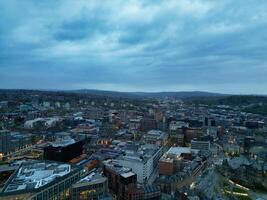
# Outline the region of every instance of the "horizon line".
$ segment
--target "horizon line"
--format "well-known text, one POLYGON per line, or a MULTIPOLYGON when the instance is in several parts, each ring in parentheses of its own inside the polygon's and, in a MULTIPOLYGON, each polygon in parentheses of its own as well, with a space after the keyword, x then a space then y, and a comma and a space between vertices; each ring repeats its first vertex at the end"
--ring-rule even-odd
POLYGON ((182 90, 176 91, 172 90, 168 91, 161 90, 163 91, 151 91, 153 92, 145 91, 128 91, 110 90, 94 89, 90 88, 74 89, 48 89, 30 88, 0 88, 0 90, 18 90, 35 91, 60 92, 67 92, 78 91, 87 90, 105 92, 127 93, 146 93, 150 94, 163 93, 186 93, 193 92, 208 93, 222 95, 236 95, 255 96, 267 96, 267 94, 248 93, 225 93, 212 91, 198 90, 182 90))

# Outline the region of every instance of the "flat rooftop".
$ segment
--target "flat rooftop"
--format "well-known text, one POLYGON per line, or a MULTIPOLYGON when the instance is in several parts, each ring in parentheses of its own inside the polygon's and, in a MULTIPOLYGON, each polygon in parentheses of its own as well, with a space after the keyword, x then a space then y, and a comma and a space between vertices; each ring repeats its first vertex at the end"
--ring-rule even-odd
POLYGON ((104 162, 104 165, 113 171, 117 172, 116 173, 121 175, 132 171, 132 169, 127 167, 123 167, 123 166, 119 164, 120 163, 114 160, 108 160, 104 162))
POLYGON ((72 186, 75 188, 83 186, 92 185, 106 182, 107 180, 107 178, 99 173, 100 172, 91 172, 90 174, 83 178, 72 186))
POLYGON ((168 150, 167 154, 173 154, 179 157, 180 155, 181 157, 181 153, 182 154, 198 153, 200 151, 198 150, 192 149, 189 147, 172 147, 168 150))
POLYGON ((56 178, 61 177, 71 172, 71 167, 69 164, 65 164, 50 162, 43 161, 37 162, 39 161, 35 162, 30 162, 26 164, 22 164, 19 168, 17 172, 10 182, 8 184, 4 192, 11 192, 29 189, 37 189, 46 185, 55 180, 56 178))
POLYGON ((54 147, 65 147, 67 146, 75 143, 75 140, 69 137, 66 137, 66 138, 58 140, 50 144, 54 147))
POLYGON ((80 182, 86 182, 91 181, 89 182, 97 180, 101 178, 106 178, 99 173, 97 172, 91 172, 90 174, 83 178, 79 181, 78 180, 78 184, 80 182))
POLYGON ((121 174, 122 177, 127 178, 128 178, 135 175, 135 172, 134 174, 131 170, 130 172, 124 173, 121 174))

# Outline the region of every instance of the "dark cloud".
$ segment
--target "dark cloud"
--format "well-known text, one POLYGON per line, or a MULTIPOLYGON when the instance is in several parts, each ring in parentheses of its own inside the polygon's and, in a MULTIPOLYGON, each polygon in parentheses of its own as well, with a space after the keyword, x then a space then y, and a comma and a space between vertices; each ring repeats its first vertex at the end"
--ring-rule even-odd
POLYGON ((67 0, 57 1, 27 1, 11 0, 9 1, 0 1, 0 88, 7 88, 70 89, 83 88, 139 91, 185 90, 200 90, 233 93, 267 93, 266 87, 267 83, 267 2, 263 0, 249 0, 245 2, 240 0, 214 0, 148 1, 107 1, 103 3, 97 0, 87 1, 78 0, 74 1, 67 0))

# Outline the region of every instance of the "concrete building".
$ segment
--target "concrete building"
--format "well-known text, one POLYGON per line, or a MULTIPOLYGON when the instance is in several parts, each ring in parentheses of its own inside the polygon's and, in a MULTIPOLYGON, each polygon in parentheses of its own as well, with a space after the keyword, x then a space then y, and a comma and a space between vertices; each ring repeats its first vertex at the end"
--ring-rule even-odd
POLYGON ((133 172, 131 168, 128 168, 121 165, 116 161, 113 161, 109 160, 104 162, 104 174, 108 179, 108 186, 110 190, 116 198, 120 200, 133 199, 141 199, 142 197, 142 190, 140 190, 137 186, 137 175, 133 172))
POLYGON ((157 129, 157 121, 154 119, 147 118, 143 118, 141 121, 140 126, 140 130, 143 131, 147 131, 157 129))
POLYGON ((180 171, 184 167, 183 164, 184 160, 191 160, 197 155, 198 151, 187 147, 172 147, 160 158, 159 163, 159 174, 162 175, 172 175, 176 172, 180 171))
POLYGON ((178 130, 176 129, 189 128, 189 124, 182 121, 171 121, 169 125, 169 129, 171 132, 176 131, 178 130))
POLYGON ((132 168, 133 172, 137 173, 137 181, 142 184, 146 183, 150 178, 157 166, 159 160, 162 155, 163 152, 163 148, 159 146, 155 145, 143 145, 145 146, 141 146, 135 151, 126 151, 124 156, 122 156, 117 159, 120 164, 121 165, 125 167, 132 168))
POLYGON ((194 149, 198 150, 209 151, 210 149, 210 141, 205 141, 196 139, 192 139, 194 140, 191 140, 191 148, 194 149))
POLYGON ((143 139, 143 141, 149 144, 166 145, 168 137, 169 136, 165 133, 159 130, 150 130, 152 131, 148 131, 147 134, 144 135, 142 139, 143 139))
POLYGON ((108 185, 107 178, 103 176, 97 172, 91 172, 90 174, 82 179, 76 183, 72 185, 71 195, 71 199, 74 200, 81 200, 94 199, 98 199, 102 196, 106 194, 108 191, 108 185))
POLYGON ((31 161, 33 162, 28 162, 21 165, 17 169, 9 179, 2 190, 0 194, 0 199, 3 200, 14 200, 12 199, 21 200, 27 199, 30 200, 49 200, 56 199, 61 200, 65 199, 70 198, 71 185, 79 180, 80 176, 81 168, 75 167, 68 164, 64 164, 60 163, 43 161, 31 161))

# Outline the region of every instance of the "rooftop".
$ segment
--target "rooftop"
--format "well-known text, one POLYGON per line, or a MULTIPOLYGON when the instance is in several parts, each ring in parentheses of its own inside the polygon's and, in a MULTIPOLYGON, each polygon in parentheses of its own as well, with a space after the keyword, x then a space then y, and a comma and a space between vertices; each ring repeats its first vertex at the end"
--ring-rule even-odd
POLYGON ((134 173, 130 171, 130 172, 125 173, 121 174, 122 177, 127 178, 132 176, 136 174, 134 173))
POLYGON ((108 160, 104 162, 104 165, 113 171, 117 172, 116 173, 121 175, 132 171, 132 169, 127 167, 124 167, 114 160, 108 160))
POLYGON ((198 153, 198 150, 192 149, 189 147, 172 147, 168 150, 167 154, 173 154, 179 157, 180 156, 182 155, 180 154, 198 153))
POLYGON ((41 161, 41 162, 36 161, 34 162, 30 162, 26 164, 22 164, 19 168, 15 175, 12 179, 8 184, 4 191, 5 192, 12 192, 21 190, 32 189, 37 189, 44 186, 49 183, 50 183, 56 179, 56 178, 61 177, 71 172, 71 167, 69 164, 65 164, 50 162, 41 161))
POLYGON ((165 134, 165 133, 159 130, 151 130, 147 132, 147 135, 162 136, 161 135, 165 134))
POLYGON ((228 162, 231 168, 233 169, 237 169, 242 165, 249 165, 250 163, 249 161, 246 157, 242 156, 238 156, 240 157, 235 157, 229 160, 228 162))
POLYGON ((64 137, 66 138, 62 139, 56 141, 50 144, 54 147, 64 147, 75 143, 75 140, 70 137, 64 137))
POLYGON ((107 178, 103 176, 98 172, 91 172, 90 174, 83 178, 75 184, 74 183, 73 187, 78 187, 88 185, 90 185, 102 183, 108 180, 107 179, 107 178))

